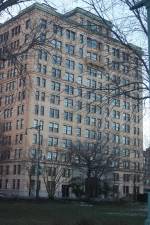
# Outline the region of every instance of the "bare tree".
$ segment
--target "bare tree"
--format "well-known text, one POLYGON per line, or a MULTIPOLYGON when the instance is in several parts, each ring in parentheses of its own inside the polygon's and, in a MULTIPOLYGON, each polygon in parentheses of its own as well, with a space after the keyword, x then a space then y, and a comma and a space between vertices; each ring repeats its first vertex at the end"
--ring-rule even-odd
MULTIPOLYGON (((136 79, 130 80, 128 84, 123 84, 114 82, 109 86, 110 90, 114 90, 117 89, 120 93, 121 96, 124 95, 133 99, 144 100, 144 101, 149 98, 149 77, 147 45, 148 44, 144 45, 144 51, 131 43, 133 37, 137 39, 137 36, 140 35, 142 41, 147 43, 147 39, 145 40, 147 36, 147 30, 146 21, 147 19, 146 10, 142 9, 136 9, 131 12, 129 8, 135 5, 136 1, 132 0, 118 0, 114 1, 96 0, 81 0, 87 7, 89 11, 94 12, 100 20, 107 26, 110 31, 112 35, 105 37, 108 40, 117 40, 126 50, 126 57, 124 54, 122 61, 118 50, 118 58, 115 59, 116 63, 120 64, 123 68, 128 67, 128 70, 126 74, 131 74, 136 79), (121 17, 117 12, 122 10, 123 14, 121 17), (112 20, 112 26, 109 25, 108 20, 112 20), (137 88, 140 93, 144 93, 142 97, 142 94, 137 95, 137 88), (143 73, 140 79, 141 73, 141 68, 143 69, 143 73)), ((110 69, 113 62, 110 62, 110 69)), ((117 57, 117 51, 116 54, 117 57)))
POLYGON ((7 10, 9 7, 13 7, 13 6, 21 4, 22 3, 29 2, 32 0, 10 0, 12 1, 6 0, 1 0, 0 3, 0 16, 3 12, 3 11, 7 10))
POLYGON ((108 142, 107 138, 103 138, 103 139, 104 140, 98 141, 94 144, 90 146, 88 146, 84 143, 80 144, 80 146, 73 145, 71 152, 72 157, 73 179, 74 180, 72 180, 75 185, 78 184, 74 181, 79 181, 83 184, 84 182, 85 193, 87 198, 93 197, 97 197, 100 193, 100 189, 102 191, 104 185, 109 183, 111 187, 111 180, 113 176, 114 167, 114 163, 117 158, 118 157, 114 156, 113 152, 109 152, 108 146, 108 142))
POLYGON ((57 162, 52 160, 51 162, 48 162, 48 160, 46 160, 41 164, 42 168, 42 176, 49 199, 53 199, 56 197, 56 193, 59 192, 61 185, 70 183, 71 171, 71 166, 69 158, 67 153, 60 153, 60 151, 57 155, 58 159, 57 162))

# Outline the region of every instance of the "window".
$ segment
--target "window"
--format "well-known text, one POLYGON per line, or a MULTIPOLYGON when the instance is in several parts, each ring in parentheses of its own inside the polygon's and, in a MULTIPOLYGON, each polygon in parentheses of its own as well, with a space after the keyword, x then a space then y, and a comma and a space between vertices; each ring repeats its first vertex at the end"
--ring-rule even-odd
POLYGON ((120 141, 120 136, 115 134, 113 134, 113 141, 114 143, 118 143, 119 145, 120 141))
POLYGON ((122 58, 124 62, 128 62, 129 60, 129 54, 125 52, 122 52, 122 58))
POLYGON ((3 173, 4 169, 3 171, 4 167, 2 166, 0 166, 0 175, 3 175, 3 173))
POLYGON ((16 189, 18 189, 19 191, 20 187, 20 179, 17 179, 17 185, 16 189))
POLYGON ((113 151, 113 155, 116 156, 120 156, 120 149, 119 148, 115 148, 114 146, 113 151))
POLYGON ((69 39, 73 41, 75 40, 76 36, 75 32, 72 31, 67 29, 66 31, 66 35, 67 39, 69 39))
POLYGON ((72 145, 72 140, 68 139, 63 139, 62 143, 63 142, 62 144, 63 148, 70 148, 72 145))
POLYGON ((101 26, 94 23, 88 20, 87 21, 87 27, 90 31, 91 30, 95 32, 99 32, 98 33, 102 31, 102 27, 101 26))
POLYGON ((97 47, 97 41, 95 39, 87 38, 87 47, 96 49, 97 47))
POLYGON ((66 112, 65 110, 64 115, 64 120, 71 121, 73 121, 73 113, 69 112, 66 112))
POLYGON ((87 130, 86 128, 85 133, 85 137, 88 138, 92 139, 96 139, 96 132, 91 130, 87 130))
POLYGON ((130 174, 123 174, 123 181, 125 182, 129 182, 130 180, 130 174))
POLYGON ((130 150, 128 149, 122 149, 122 156, 125 157, 129 157, 130 155, 130 150))
POLYGON ((77 96, 82 97, 82 88, 77 88, 76 90, 77 96))
POLYGON ((34 119, 33 123, 33 127, 37 127, 38 125, 38 120, 36 120, 34 119))
POLYGON ((44 106, 41 106, 40 109, 40 115, 44 116, 44 106))
POLYGON ((71 170, 66 168, 65 169, 64 167, 62 176, 65 177, 70 177, 71 175, 71 170))
POLYGON ((80 35, 80 43, 83 44, 84 42, 84 37, 81 33, 80 35))
POLYGON ((17 111, 17 115, 25 114, 24 113, 24 105, 20 105, 19 107, 18 105, 17 111))
POLYGON ((39 49, 38 52, 38 59, 42 60, 47 61, 47 52, 41 49, 39 49))
POLYGON ((74 87, 73 87, 69 85, 65 85, 65 93, 71 95, 75 94, 74 93, 74 87))
POLYGON ((116 48, 112 48, 112 55, 118 58, 120 57, 120 50, 116 48))
POLYGON ((63 129, 64 134, 72 135, 72 127, 73 126, 65 125, 64 124, 63 129))
POLYGON ((74 80, 74 75, 70 73, 66 72, 64 78, 65 81, 73 82, 74 80))
POLYGON ((17 134, 15 140, 15 144, 21 144, 23 141, 23 134, 17 134))
POLYGON ((119 131, 120 131, 120 124, 115 122, 113 122, 112 127, 114 130, 119 131))
MULTIPOLYGON (((24 119, 18 119, 16 122, 16 129, 23 129, 24 125, 24 119)), ((8 124, 10 127, 11 125, 10 123, 10 125, 8 124)))
POLYGON ((62 61, 62 57, 57 55, 53 55, 52 58, 52 63, 54 64, 61 65, 62 61))
POLYGON ((120 112, 119 111, 113 110, 112 113, 112 117, 116 119, 120 119, 120 112))
POLYGON ((59 124, 58 124, 54 122, 50 122, 49 125, 49 132, 51 132, 58 133, 59 131, 59 124))
POLYGON ((116 106, 120 107, 120 100, 118 99, 112 99, 112 103, 115 107, 116 106))
POLYGON ((79 73, 82 74, 83 72, 83 64, 80 64, 79 62, 78 67, 79 73))
POLYGON ((59 110, 57 109, 50 108, 49 115, 49 117, 54 118, 59 118, 59 110))
POLYGON ((8 164, 6 167, 6 175, 9 175, 9 170, 10 168, 8 164))
POLYGON ((48 152, 47 157, 48 161, 49 160, 57 161, 57 153, 55 152, 48 152))
POLYGON ((126 145, 130 145, 130 138, 128 137, 123 136, 122 139, 123 144, 126 145))
POLYGON ((120 68, 120 63, 118 62, 112 61, 112 69, 115 70, 119 70, 120 68))
POLYGON ((39 105, 35 105, 34 112, 37 116, 39 113, 39 105))
POLYGON ((85 124, 87 125, 96 126, 96 118, 91 117, 87 116, 85 118, 85 124))
POLYGON ((53 81, 51 83, 51 89, 56 91, 60 91, 61 84, 57 82, 53 81))
MULTIPOLYGON (((55 167, 48 167, 48 176, 53 177, 55 177, 57 172, 57 168, 55 167)), ((49 183, 47 184, 51 185, 51 188, 55 188, 55 182, 53 181, 48 181, 49 183)))
MULTIPOLYGON (((13 113, 13 108, 7 109, 4 110, 4 118, 8 118, 11 117, 13 113)), ((17 112, 17 115, 19 115, 18 113, 20 112, 20 111, 17 112)), ((20 110, 18 109, 18 110, 20 110)))
POLYGON ((124 113, 123 114, 123 120, 124 120, 129 122, 130 120, 130 114, 124 113))
POLYGON ((41 43, 39 44, 44 44, 46 40, 46 33, 41 32, 39 36, 39 40, 41 43))
POLYGON ((76 69, 75 68, 75 62, 71 60, 67 59, 66 60, 66 68, 72 70, 76 69))
POLYGON ((50 40, 50 43, 52 47, 60 50, 62 47, 62 42, 55 39, 54 38, 51 42, 50 40))
POLYGON ((119 168, 120 164, 119 160, 113 160, 111 163, 112 167, 117 168, 119 168))
POLYGON ((31 20, 29 18, 26 22, 26 29, 32 28, 31 27, 31 20))
POLYGON ((87 52, 87 55, 88 59, 92 60, 93 61, 97 61, 97 57, 98 58, 96 53, 91 52, 87 52))
POLYGON ((65 46, 65 50, 67 54, 72 55, 74 55, 75 51, 75 46, 67 44, 65 46))
POLYGON ((123 108, 129 110, 130 110, 130 103, 125 101, 123 103, 123 108))
POLYGON ((47 20, 46 20, 42 18, 41 20, 40 18, 40 28, 43 29, 41 28, 46 29, 47 27, 47 20))
POLYGON ((48 137, 48 146, 56 146, 54 147, 58 146, 58 138, 50 137, 48 137))
POLYGON ((82 84, 82 77, 80 76, 77 77, 77 82, 78 84, 82 84))
POLYGON ((41 101, 45 101, 45 92, 41 92, 41 101))
POLYGON ((2 179, 0 179, 0 189, 2 189, 2 179))
POLYGON ((122 130, 125 132, 130 133, 130 125, 126 124, 123 124, 122 126, 122 130))
POLYGON ((79 113, 78 115, 77 113, 76 118, 77 123, 81 123, 82 119, 82 117, 79 113))
POLYGON ((54 24, 53 25, 53 32, 58 35, 61 36, 62 36, 63 32, 63 28, 61 26, 54 24))
POLYGON ((119 181, 119 174, 118 173, 114 173, 113 175, 114 181, 119 181))
POLYGON ((8 187, 8 179, 6 179, 5 182, 5 189, 9 188, 8 187))
POLYGON ((73 108, 73 99, 65 98, 64 101, 64 106, 69 108, 73 108))
POLYGON ((14 159, 20 159, 21 158, 22 150, 23 149, 15 149, 14 159))
POLYGON ((17 174, 20 175, 21 173, 21 165, 17 165, 17 174))
POLYGON ((77 102, 76 100, 76 108, 77 110, 81 110, 82 108, 82 102, 78 100, 77 102))
POLYGON ((56 78, 60 79, 61 77, 61 70, 60 69, 52 68, 52 75, 55 79, 56 78))
POLYGON ((103 77, 100 75, 102 75, 101 71, 99 71, 94 68, 88 66, 88 75, 94 77, 100 76, 101 79, 103 77))
POLYGON ((125 169, 129 169, 130 167, 130 162, 128 161, 123 161, 123 168, 125 169))
POLYGON ((37 86, 42 87, 46 87, 46 79, 38 77, 36 77, 36 82, 37 86))
POLYGON ((125 65, 122 65, 122 72, 126 74, 130 73, 129 72, 129 66, 125 65))
POLYGON ((83 52, 83 48, 79 48, 79 57, 82 58, 83 58, 83 54, 84 56, 83 52))
POLYGON ((79 137, 81 137, 81 128, 76 128, 76 135, 79 137))
POLYGON ((50 103, 52 103, 58 105, 60 104, 60 96, 55 95, 51 95, 50 98, 50 103))
POLYGON ((32 144, 33 142, 33 144, 37 144, 37 134, 33 134, 32 144))
POLYGON ((109 121, 105 121, 105 128, 108 129, 109 129, 109 121))
POLYGON ((13 37, 19 34, 21 30, 21 26, 19 25, 15 27, 11 30, 12 34, 12 38, 13 37))

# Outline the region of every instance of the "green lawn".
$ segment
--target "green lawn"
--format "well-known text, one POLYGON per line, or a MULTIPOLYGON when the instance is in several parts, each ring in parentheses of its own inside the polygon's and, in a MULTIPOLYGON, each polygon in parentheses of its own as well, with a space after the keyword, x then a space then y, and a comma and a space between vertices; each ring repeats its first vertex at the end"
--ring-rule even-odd
POLYGON ((122 204, 102 203, 98 205, 89 206, 87 205, 82 205, 76 202, 42 202, 44 201, 39 202, 15 201, 8 201, 0 200, 0 225, 143 225, 146 215, 146 208, 144 204, 134 203, 126 204, 122 204))

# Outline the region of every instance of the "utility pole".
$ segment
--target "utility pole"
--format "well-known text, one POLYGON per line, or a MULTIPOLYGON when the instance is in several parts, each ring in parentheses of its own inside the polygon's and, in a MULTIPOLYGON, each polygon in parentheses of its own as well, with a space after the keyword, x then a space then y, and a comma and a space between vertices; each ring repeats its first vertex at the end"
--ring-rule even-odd
MULTIPOLYGON (((148 33, 148 46, 149 62, 149 75, 148 73, 149 79, 148 78, 149 82, 149 94, 150 92, 150 0, 143 0, 137 3, 132 7, 131 6, 131 10, 135 10, 137 9, 145 6, 147 10, 147 17, 148 33)), ((145 221, 145 225, 150 225, 150 192, 148 192, 148 212, 147 219, 145 221)))
POLYGON ((32 129, 36 129, 38 132, 38 136, 37 141, 38 139, 38 145, 36 157, 37 160, 36 161, 37 166, 36 171, 36 197, 35 195, 37 201, 39 198, 39 187, 40 189, 39 181, 39 177, 40 173, 39 175, 40 163, 40 152, 41 140, 40 136, 41 138, 41 132, 40 134, 41 129, 41 125, 36 125, 38 126, 27 128, 26 129, 25 135, 26 134, 27 136, 27 130, 32 129))

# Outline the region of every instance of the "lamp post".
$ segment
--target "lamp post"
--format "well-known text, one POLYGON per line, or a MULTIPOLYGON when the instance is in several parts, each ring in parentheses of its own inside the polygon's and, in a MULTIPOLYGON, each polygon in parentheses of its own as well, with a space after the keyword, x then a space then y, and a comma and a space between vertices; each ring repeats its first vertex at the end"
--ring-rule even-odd
MULTIPOLYGON (((131 10, 134 10, 145 6, 147 10, 147 17, 148 33, 148 45, 149 61, 149 75, 148 73, 149 79, 148 78, 149 82, 149 94, 150 92, 150 0, 143 0, 137 3, 132 7, 131 6, 131 10)), ((150 225, 150 192, 148 192, 148 212, 147 219, 145 221, 145 225, 150 225)))
POLYGON ((39 198, 39 171, 40 167, 39 169, 40 165, 40 156, 39 158, 40 150, 40 143, 41 145, 40 141, 41 143, 40 137, 41 133, 40 135, 41 127, 41 125, 37 125, 37 126, 29 128, 26 129, 26 133, 25 133, 27 136, 27 130, 32 129, 37 129, 38 131, 38 144, 37 155, 37 159, 36 164, 37 162, 37 167, 36 182, 36 200, 40 199, 39 198))

